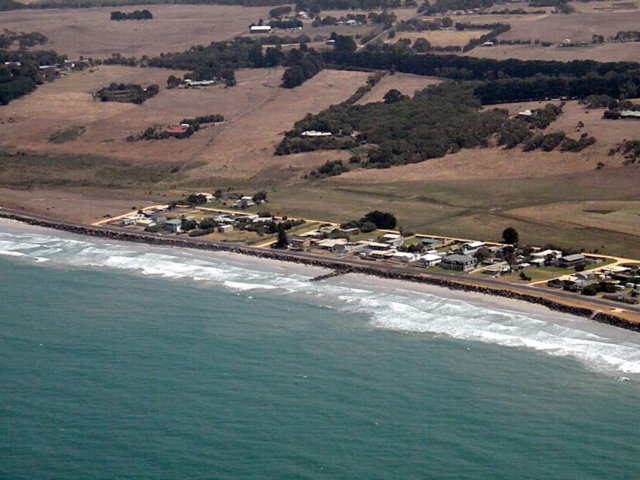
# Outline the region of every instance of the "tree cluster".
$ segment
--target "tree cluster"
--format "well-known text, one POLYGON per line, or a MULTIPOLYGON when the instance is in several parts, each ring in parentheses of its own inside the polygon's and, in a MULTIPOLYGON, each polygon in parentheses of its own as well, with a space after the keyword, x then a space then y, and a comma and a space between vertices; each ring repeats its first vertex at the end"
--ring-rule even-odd
POLYGON ((48 37, 39 32, 33 32, 27 33, 23 32, 17 33, 13 31, 5 29, 4 33, 0 34, 0 49, 8 49, 17 43, 20 49, 27 49, 34 46, 38 46, 46 44, 48 41, 48 37))
POLYGON ((125 12, 117 11, 111 12, 110 18, 112 21, 135 20, 150 20, 154 18, 152 14, 149 10, 145 9, 143 10, 136 10, 132 12, 125 12))
POLYGON ((311 48, 305 52, 301 50, 295 49, 288 52, 286 59, 286 63, 288 67, 285 71, 283 75, 281 87, 290 89, 295 88, 314 76, 322 70, 324 65, 321 55, 311 48))
POLYGON ((97 91, 94 96, 104 102, 111 102, 130 103, 141 104, 148 99, 156 95, 159 91, 158 85, 153 84, 145 88, 136 84, 126 84, 113 82, 108 86, 97 91))
POLYGON ((64 63, 66 57, 58 55, 56 52, 45 50, 36 50, 32 51, 22 50, 15 51, 5 50, 0 50, 0 104, 5 105, 13 100, 29 93, 36 89, 38 84, 42 84, 44 80, 39 70, 39 66, 44 65, 59 65, 64 63))
POLYGON ((307 139, 300 138, 301 133, 308 130, 317 130, 333 133, 332 137, 314 140, 315 146, 331 149, 342 139, 350 143, 355 141, 370 147, 364 167, 382 168, 397 164, 405 164, 443 156, 447 153, 488 144, 489 138, 497 132, 508 118, 503 111, 479 111, 480 104, 468 87, 454 84, 433 85, 411 98, 402 98, 392 103, 372 103, 364 105, 343 104, 334 106, 316 115, 308 115, 294 125, 294 129, 288 132, 275 152, 281 154, 298 151, 301 142, 306 143, 307 139), (352 136, 353 132, 358 132, 357 136, 352 136))

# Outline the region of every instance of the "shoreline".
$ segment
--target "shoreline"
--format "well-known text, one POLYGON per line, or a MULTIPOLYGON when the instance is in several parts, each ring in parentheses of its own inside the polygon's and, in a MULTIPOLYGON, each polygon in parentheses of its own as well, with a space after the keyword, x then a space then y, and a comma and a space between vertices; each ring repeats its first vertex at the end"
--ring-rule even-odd
POLYGON ((525 291, 521 288, 507 284, 489 285, 475 279, 457 278, 449 275, 407 271, 401 267, 384 266, 369 264, 342 258, 326 258, 301 252, 275 250, 216 242, 205 242, 187 238, 170 238, 142 232, 125 231, 111 227, 85 225, 6 210, 0 210, 0 217, 31 225, 88 236, 112 240, 163 246, 237 254, 255 258, 286 262, 331 270, 344 274, 360 274, 374 277, 434 286, 454 291, 479 294, 533 304, 555 311, 589 319, 593 321, 633 331, 640 332, 640 320, 625 318, 624 312, 601 311, 608 306, 603 305, 600 309, 587 305, 578 298, 561 298, 552 291, 546 292, 525 291))

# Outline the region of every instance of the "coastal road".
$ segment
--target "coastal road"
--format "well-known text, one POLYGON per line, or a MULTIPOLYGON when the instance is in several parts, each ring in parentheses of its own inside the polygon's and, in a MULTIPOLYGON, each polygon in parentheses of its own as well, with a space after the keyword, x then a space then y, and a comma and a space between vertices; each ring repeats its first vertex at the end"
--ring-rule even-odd
POLYGON ((515 285, 491 278, 478 278, 460 275, 420 271, 415 267, 390 265, 379 262, 351 257, 342 257, 322 255, 306 252, 276 250, 238 245, 222 242, 203 241, 195 238, 132 231, 116 227, 87 225, 6 209, 0 209, 0 217, 21 221, 25 223, 81 234, 109 239, 168 246, 182 247, 242 254, 319 266, 330 269, 339 269, 349 272, 376 275, 388 278, 429 283, 446 287, 472 290, 472 288, 486 288, 488 293, 504 296, 519 293, 532 298, 526 301, 534 302, 538 299, 545 299, 572 307, 582 307, 597 312, 613 314, 617 311, 627 311, 639 317, 635 322, 640 322, 640 305, 625 304, 597 297, 586 297, 555 289, 551 289, 533 285, 515 285))

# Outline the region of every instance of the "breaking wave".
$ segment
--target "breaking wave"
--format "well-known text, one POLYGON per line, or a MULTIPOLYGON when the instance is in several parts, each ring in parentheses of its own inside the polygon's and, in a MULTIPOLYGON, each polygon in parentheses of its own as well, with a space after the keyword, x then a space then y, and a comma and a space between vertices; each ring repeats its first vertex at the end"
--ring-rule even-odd
POLYGON ((0 221, 0 254, 22 260, 80 267, 105 267, 172 279, 186 279, 224 288, 238 292, 261 291, 282 295, 295 294, 340 311, 366 317, 373 328, 446 336, 457 339, 531 349, 555 356, 571 357, 596 370, 640 374, 640 334, 601 325, 549 311, 543 315, 517 312, 446 297, 389 287, 355 285, 341 277, 323 282, 309 282, 310 270, 279 268, 244 257, 204 252, 184 251, 163 247, 124 244, 93 239, 80 239, 72 235, 0 221))

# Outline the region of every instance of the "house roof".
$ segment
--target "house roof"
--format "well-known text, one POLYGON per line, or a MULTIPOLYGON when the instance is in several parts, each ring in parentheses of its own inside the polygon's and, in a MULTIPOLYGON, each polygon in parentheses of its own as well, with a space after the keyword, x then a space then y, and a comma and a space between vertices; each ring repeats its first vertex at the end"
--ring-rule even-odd
POLYGON ((445 261, 449 262, 466 263, 475 262, 475 258, 472 257, 468 255, 453 254, 445 257, 444 258, 445 261))
POLYGON ((164 130, 168 133, 173 134, 177 134, 186 133, 187 130, 188 129, 180 125, 174 125, 176 126, 171 126, 164 130))
POLYGON ((574 254, 566 256, 565 256, 561 258, 561 260, 569 262, 576 261, 584 260, 585 258, 583 255, 579 254, 574 254))

